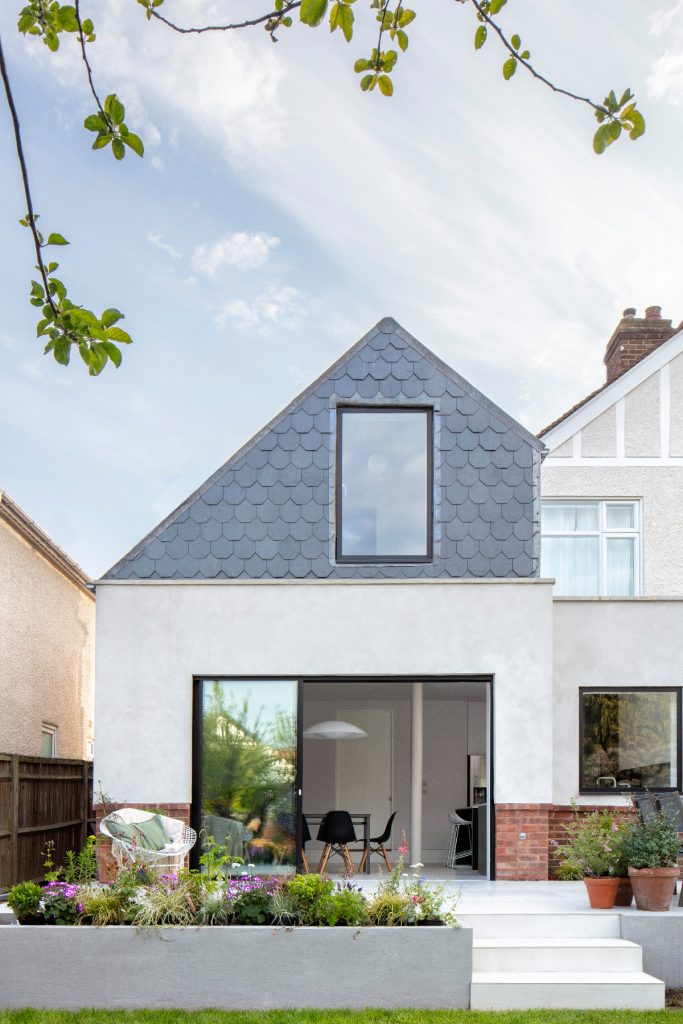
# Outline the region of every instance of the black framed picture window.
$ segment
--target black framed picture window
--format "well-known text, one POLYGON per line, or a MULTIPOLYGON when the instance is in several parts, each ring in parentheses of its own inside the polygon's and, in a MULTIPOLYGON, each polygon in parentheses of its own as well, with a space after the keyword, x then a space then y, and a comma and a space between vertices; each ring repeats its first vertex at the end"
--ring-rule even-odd
POLYGON ((675 687, 649 688, 581 688, 579 692, 580 714, 580 792, 628 791, 646 788, 654 790, 679 790, 681 778, 680 736, 681 732, 681 690, 675 687))
POLYGON ((424 562, 432 559, 433 409, 423 407, 340 407, 337 420, 336 557, 340 562, 424 562))

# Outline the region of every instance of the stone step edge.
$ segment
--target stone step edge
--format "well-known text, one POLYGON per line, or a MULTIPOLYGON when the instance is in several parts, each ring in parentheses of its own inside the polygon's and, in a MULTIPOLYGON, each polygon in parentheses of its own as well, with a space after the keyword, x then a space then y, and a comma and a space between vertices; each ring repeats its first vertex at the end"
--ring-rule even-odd
POLYGON ((654 985, 664 987, 664 982, 643 972, 477 972, 473 972, 471 985, 520 985, 525 984, 554 985, 562 984, 581 985, 654 985))

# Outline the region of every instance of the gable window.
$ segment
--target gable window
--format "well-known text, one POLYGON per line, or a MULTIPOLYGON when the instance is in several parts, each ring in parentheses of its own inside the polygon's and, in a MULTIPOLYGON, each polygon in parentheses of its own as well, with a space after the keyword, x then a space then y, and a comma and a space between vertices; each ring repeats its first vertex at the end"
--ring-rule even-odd
POLYGON ((617 689, 580 689, 580 788, 582 792, 619 789, 678 789, 680 782, 680 690, 676 688, 627 688, 617 689))
POLYGON ((638 501, 587 501, 554 500, 542 502, 542 517, 541 575, 555 579, 555 594, 559 596, 601 596, 624 597, 637 596, 640 592, 640 506, 638 501))
POLYGON ((338 410, 337 437, 337 488, 336 505, 337 527, 336 556, 339 561, 364 562, 411 562, 430 561, 432 553, 432 409, 410 407, 343 407, 338 410))
POLYGON ((45 757, 57 757, 57 727, 49 724, 43 723, 41 727, 41 743, 40 756, 45 757))

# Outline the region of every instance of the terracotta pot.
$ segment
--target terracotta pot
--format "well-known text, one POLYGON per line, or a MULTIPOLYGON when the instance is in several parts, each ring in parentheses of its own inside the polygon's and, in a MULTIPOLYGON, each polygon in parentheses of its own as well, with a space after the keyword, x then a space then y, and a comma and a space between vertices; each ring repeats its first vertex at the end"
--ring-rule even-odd
POLYGON ((632 885, 637 909, 643 911, 669 911, 671 899, 675 891, 675 883, 679 876, 679 866, 637 869, 629 866, 629 875, 632 885))
POLYGON ((615 899, 619 886, 619 879, 615 877, 607 877, 601 878, 585 877, 584 882, 586 887, 591 908, 596 909, 610 909, 614 906, 615 899))
POLYGON ((618 878, 619 884, 614 904, 616 906, 623 907, 627 907, 631 905, 633 900, 633 890, 630 878, 626 877, 624 878, 618 878))

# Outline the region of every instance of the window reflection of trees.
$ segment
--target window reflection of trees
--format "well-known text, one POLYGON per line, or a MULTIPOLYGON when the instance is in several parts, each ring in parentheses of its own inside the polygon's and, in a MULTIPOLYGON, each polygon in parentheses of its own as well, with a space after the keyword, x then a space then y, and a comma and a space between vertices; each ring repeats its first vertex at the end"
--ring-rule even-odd
POLYGON ((676 736, 676 693, 653 691, 627 692, 583 693, 583 784, 592 787, 656 788, 675 786, 675 774, 678 754, 676 736))
POLYGON ((294 786, 296 771, 296 716, 279 709, 268 719, 265 707, 252 711, 252 692, 235 697, 234 685, 217 681, 204 684, 202 775, 202 811, 206 832, 221 832, 215 838, 219 842, 231 845, 233 855, 243 857, 256 864, 292 864, 295 859, 295 817, 294 786))

